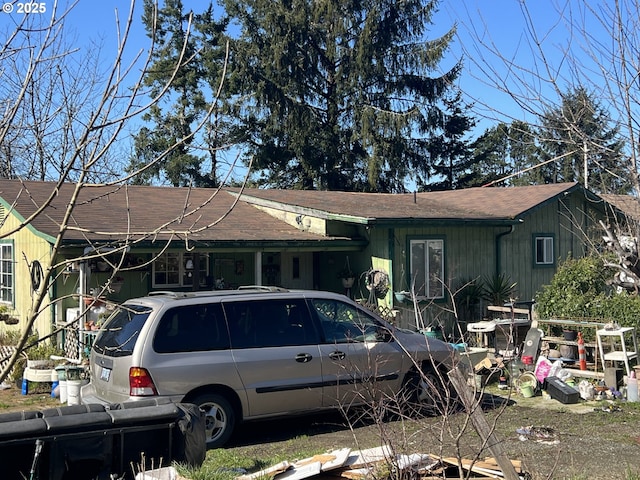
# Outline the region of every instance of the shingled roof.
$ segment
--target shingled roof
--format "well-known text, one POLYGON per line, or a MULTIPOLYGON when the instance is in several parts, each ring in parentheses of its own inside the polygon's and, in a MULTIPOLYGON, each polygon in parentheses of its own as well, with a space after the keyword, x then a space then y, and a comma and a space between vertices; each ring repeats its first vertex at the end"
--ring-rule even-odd
MULTIPOLYGON (((240 202, 234 205, 239 189, 218 190, 212 189, 121 185, 117 186, 89 185, 80 190, 79 197, 70 222, 71 229, 65 234, 65 243, 78 243, 90 241, 121 241, 127 238, 148 241, 190 238, 193 242, 211 243, 231 242, 235 244, 258 245, 267 242, 338 242, 351 240, 344 237, 327 237, 297 228, 268 214, 255 206, 264 206, 291 212, 361 224, 387 223, 400 225, 404 222, 517 222, 519 218, 559 196, 581 188, 576 182, 545 185, 498 188, 473 188, 451 191, 408 194, 387 194, 320 191, 244 189, 240 202)), ((70 183, 59 185, 51 182, 0 180, 0 198, 6 211, 13 210, 35 230, 53 239, 57 234, 68 203, 73 195, 75 185, 70 183), (50 202, 41 214, 31 218, 50 198, 50 202)))
POLYGON ((277 208, 280 203, 322 217, 356 221, 360 220, 364 222, 415 220, 448 221, 513 221, 563 194, 571 192, 581 187, 576 183, 559 183, 535 186, 476 188, 437 192, 425 192, 413 194, 386 194, 325 191, 277 190, 245 189, 242 198, 251 203, 277 208))
MULTIPOLYGON (((78 200, 69 223, 72 227, 65 235, 65 241, 121 241, 126 238, 155 240, 184 239, 186 235, 193 242, 262 242, 329 241, 336 240, 295 228, 242 201, 229 211, 235 199, 226 192, 212 189, 139 186, 91 186, 81 189, 78 200)), ((68 183, 59 186, 52 182, 0 180, 0 198, 7 214, 11 209, 24 219, 29 219, 51 196, 51 201, 43 212, 30 220, 31 227, 52 239, 58 234, 59 227, 76 185, 68 183)))
POLYGON ((629 195, 602 194, 601 197, 606 201, 617 208, 636 221, 640 220, 640 199, 637 197, 629 195))

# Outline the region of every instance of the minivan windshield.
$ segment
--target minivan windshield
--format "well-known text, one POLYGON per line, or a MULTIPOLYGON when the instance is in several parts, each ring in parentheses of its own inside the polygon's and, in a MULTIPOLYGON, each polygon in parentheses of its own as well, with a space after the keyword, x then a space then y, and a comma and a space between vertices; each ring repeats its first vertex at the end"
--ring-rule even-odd
POLYGON ((97 337, 93 346, 93 350, 103 355, 115 357, 131 355, 141 330, 149 315, 152 310, 148 307, 137 305, 121 305, 115 313, 109 317, 107 321, 103 326, 100 333, 97 337))

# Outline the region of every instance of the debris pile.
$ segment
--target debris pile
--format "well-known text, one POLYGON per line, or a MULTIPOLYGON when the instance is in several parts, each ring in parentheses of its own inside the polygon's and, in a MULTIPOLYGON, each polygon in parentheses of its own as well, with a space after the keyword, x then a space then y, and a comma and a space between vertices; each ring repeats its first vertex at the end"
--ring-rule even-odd
MULTIPOLYGON (((285 461, 260 471, 236 477, 236 480, 257 480, 267 478, 278 480, 299 480, 316 476, 331 476, 353 480, 378 479, 391 476, 402 478, 417 478, 421 480, 452 478, 460 478, 460 468, 467 478, 505 478, 503 473, 494 458, 486 458, 481 460, 461 459, 430 454, 394 454, 390 447, 384 446, 365 450, 353 451, 347 448, 336 450, 293 462, 285 461), (394 476, 389 474, 395 472, 394 476)), ((511 460, 512 464, 520 478, 525 478, 521 461, 511 460)))

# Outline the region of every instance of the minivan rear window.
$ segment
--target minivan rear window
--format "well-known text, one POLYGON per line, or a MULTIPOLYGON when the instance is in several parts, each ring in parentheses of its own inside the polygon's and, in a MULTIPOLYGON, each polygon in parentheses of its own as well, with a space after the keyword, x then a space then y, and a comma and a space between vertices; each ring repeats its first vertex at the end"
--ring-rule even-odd
POLYGON ((203 304, 185 305, 172 308, 165 312, 157 327, 153 342, 154 350, 159 353, 170 353, 200 351, 220 350, 229 349, 229 339, 226 324, 220 303, 211 304, 203 304))
POLYGON ((114 357, 126 356, 131 355, 141 330, 149 315, 152 310, 148 307, 137 305, 123 305, 118 308, 116 313, 109 318, 102 328, 93 346, 93 350, 104 355, 114 357))

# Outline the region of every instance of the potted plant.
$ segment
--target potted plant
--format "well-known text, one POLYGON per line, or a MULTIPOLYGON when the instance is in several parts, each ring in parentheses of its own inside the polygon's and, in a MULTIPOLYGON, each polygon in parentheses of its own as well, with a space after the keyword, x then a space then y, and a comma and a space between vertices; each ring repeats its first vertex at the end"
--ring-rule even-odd
POLYGON ((342 280, 342 284, 344 288, 351 288, 355 281, 355 273, 348 268, 344 268, 338 272, 337 277, 342 280))
POLYGON ((491 305, 500 306, 504 303, 512 298, 516 290, 517 282, 513 282, 509 276, 505 273, 501 273, 485 277, 482 283, 483 287, 483 297, 491 305))
POLYGON ((15 325, 19 323, 19 319, 15 316, 10 313, 8 307, 5 305, 1 305, 0 308, 0 322, 4 322, 8 325, 15 325))
POLYGON ((337 277, 342 280, 342 284, 345 289, 351 288, 354 284, 356 275, 352 270, 350 266, 349 259, 350 258, 346 257, 344 268, 338 272, 337 277))
POLYGON ((122 287, 124 282, 124 278, 121 276, 115 276, 111 281, 109 285, 108 284, 108 289, 109 293, 111 293, 118 294, 120 291, 122 287))

